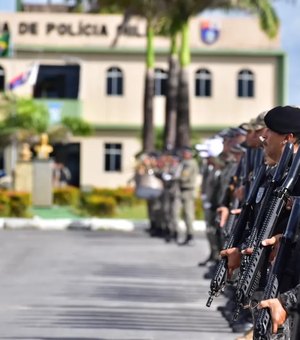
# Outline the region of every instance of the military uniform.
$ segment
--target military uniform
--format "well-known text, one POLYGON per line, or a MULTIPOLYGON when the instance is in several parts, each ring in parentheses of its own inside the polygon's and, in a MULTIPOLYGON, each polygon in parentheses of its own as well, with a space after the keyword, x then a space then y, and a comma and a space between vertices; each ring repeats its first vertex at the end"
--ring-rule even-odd
MULTIPOLYGON (((150 224, 150 228, 148 230, 151 236, 162 236, 161 215, 161 196, 158 189, 158 194, 152 195, 152 189, 150 188, 149 196, 147 189, 143 194, 145 200, 146 198, 148 216, 150 224)), ((158 159, 158 155, 155 151, 147 154, 142 155, 137 165, 136 166, 134 179, 136 183, 136 194, 142 185, 143 178, 147 180, 147 175, 159 177, 158 159)), ((148 182, 147 186, 151 184, 148 182)))
POLYGON ((175 208, 176 203, 175 202, 178 196, 179 192, 179 185, 178 181, 179 177, 179 160, 177 156, 172 154, 168 154, 164 159, 163 166, 162 164, 161 178, 164 184, 164 188, 163 192, 161 196, 161 213, 162 225, 164 232, 164 237, 166 242, 170 242, 172 240, 177 240, 177 227, 176 218, 177 216, 175 208))
POLYGON ((210 255, 208 260, 214 262, 218 260, 219 258, 220 245, 218 241, 219 237, 217 235, 219 227, 216 224, 217 212, 217 208, 219 204, 219 194, 222 186, 221 177, 222 167, 223 165, 217 157, 207 159, 209 163, 206 170, 203 174, 202 182, 203 184, 201 188, 202 200, 206 225, 206 234, 210 247, 210 255))
MULTIPOLYGON (((274 108, 267 113, 264 118, 266 125, 269 130, 264 134, 268 137, 265 148, 268 157, 273 158, 274 157, 287 141, 290 140, 298 147, 300 134, 300 109, 298 108, 288 106, 282 107, 279 106, 274 108), (282 139, 282 142, 278 142, 282 139)), ((291 254, 287 260, 283 269, 283 278, 279 285, 280 294, 279 298, 287 312, 297 299, 297 295, 295 292, 299 283, 300 266, 299 262, 300 254, 300 245, 299 236, 300 232, 298 229, 298 244, 292 247, 291 254)), ((267 281, 266 279, 270 263, 266 263, 261 272, 260 287, 258 292, 253 296, 253 300, 260 301, 263 295, 262 293, 265 287, 267 281)), ((290 329, 291 321, 288 317, 288 319, 283 326, 280 333, 273 335, 269 334, 269 339, 279 340, 280 339, 290 339, 291 330, 290 329)), ((275 235, 283 232, 286 226, 289 217, 290 211, 285 209, 280 216, 273 235, 275 235)), ((291 194, 292 196, 300 196, 300 180, 298 180, 291 194)), ((268 186, 269 177, 268 175, 264 187, 268 186)), ((256 314, 254 311, 254 323, 256 318, 256 314)), ((257 197, 257 202, 259 201, 257 197)))
POLYGON ((187 244, 193 239, 193 223, 195 216, 195 198, 196 180, 199 173, 199 167, 197 162, 192 156, 192 151, 189 147, 183 150, 183 157, 181 163, 181 171, 179 177, 179 192, 175 201, 175 210, 177 214, 176 220, 178 225, 182 212, 186 228, 186 235, 185 240, 181 243, 182 245, 187 244))

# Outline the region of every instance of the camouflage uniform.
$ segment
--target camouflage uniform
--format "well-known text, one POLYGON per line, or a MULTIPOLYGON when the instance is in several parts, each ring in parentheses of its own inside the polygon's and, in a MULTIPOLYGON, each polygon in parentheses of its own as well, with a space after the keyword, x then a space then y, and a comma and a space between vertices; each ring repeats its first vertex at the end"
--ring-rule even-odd
POLYGON ((175 201, 175 210, 177 214, 177 224, 180 219, 181 215, 181 211, 183 214, 183 219, 185 223, 186 229, 186 238, 182 244, 186 244, 193 239, 193 223, 195 216, 195 198, 196 180, 199 173, 199 168, 198 164, 196 160, 192 158, 192 154, 190 149, 185 149, 182 154, 191 154, 187 157, 184 156, 181 162, 181 172, 179 178, 179 187, 180 191, 175 201))
POLYGON ((163 226, 165 240, 168 242, 172 240, 172 239, 177 240, 177 227, 176 218, 177 216, 175 207, 176 205, 176 198, 178 197, 179 189, 178 174, 179 162, 179 158, 172 154, 168 154, 164 159, 164 162, 161 173, 161 178, 164 184, 164 188, 163 193, 161 196, 161 210, 162 228, 163 226))

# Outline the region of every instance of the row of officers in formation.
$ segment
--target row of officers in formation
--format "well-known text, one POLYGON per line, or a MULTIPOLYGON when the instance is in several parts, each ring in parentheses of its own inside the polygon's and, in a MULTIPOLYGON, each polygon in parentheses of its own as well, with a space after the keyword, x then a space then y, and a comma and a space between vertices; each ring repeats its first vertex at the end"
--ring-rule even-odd
POLYGON ((291 106, 277 106, 238 126, 223 130, 196 147, 201 162, 194 160, 192 148, 183 148, 175 153, 168 151, 158 155, 154 153, 142 155, 136 168, 136 195, 147 200, 150 223, 149 231, 152 236, 161 235, 168 242, 173 240, 182 245, 190 245, 193 241, 193 221, 195 217, 195 190, 198 184, 199 166, 202 179, 200 191, 205 218, 207 239, 210 247, 210 256, 198 265, 208 268, 204 278, 210 279, 207 308, 220 293, 228 298, 226 305, 217 307, 228 320, 234 332, 245 334, 237 339, 285 339, 300 340, 300 334, 300 153, 300 108, 291 106), (178 240, 179 222, 182 216, 186 226, 186 234, 183 240, 178 240))

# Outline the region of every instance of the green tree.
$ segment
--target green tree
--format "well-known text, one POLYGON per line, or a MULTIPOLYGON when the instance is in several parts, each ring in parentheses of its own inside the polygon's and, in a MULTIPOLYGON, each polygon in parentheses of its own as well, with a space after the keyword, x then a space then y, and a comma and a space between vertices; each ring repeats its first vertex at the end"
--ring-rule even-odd
POLYGON ((40 104, 29 98, 19 98, 11 96, 3 96, 1 99, 1 111, 0 134, 0 142, 2 145, 6 145, 13 141, 18 142, 31 141, 33 137, 47 130, 49 123, 49 114, 47 108, 42 104, 40 104))
POLYGON ((191 57, 190 57, 189 34, 189 21, 192 16, 199 14, 205 10, 210 9, 238 9, 245 12, 258 15, 262 30, 267 33, 270 38, 275 37, 278 31, 279 22, 274 9, 271 4, 271 1, 265 0, 242 0, 238 1, 234 0, 210 0, 205 1, 193 0, 170 0, 166 2, 169 4, 169 12, 170 17, 177 21, 180 27, 181 37, 181 44, 179 56, 180 64, 179 78, 178 97, 176 144, 178 148, 186 145, 190 145, 190 119, 189 96, 188 71, 191 57))
POLYGON ((50 140, 52 142, 66 142, 71 135, 89 135, 93 133, 92 126, 81 118, 75 117, 64 117, 59 125, 51 125, 50 122, 48 109, 44 104, 36 102, 34 99, 18 97, 7 95, 2 95, 0 102, 0 144, 3 146, 7 145, 13 142, 21 143, 22 142, 34 143, 39 135, 45 132, 49 134, 50 140))
MULTIPOLYGON (((124 18, 122 27, 125 28, 131 15, 138 15, 144 17, 147 21, 147 35, 146 68, 144 99, 143 130, 143 151, 153 151, 154 145, 153 108, 154 86, 154 73, 155 59, 153 43, 155 34, 157 31, 157 24, 163 17, 167 23, 168 29, 164 28, 166 34, 170 36, 171 42, 169 61, 169 74, 166 103, 166 113, 164 135, 164 147, 173 147, 175 143, 178 148, 186 145, 190 145, 190 114, 188 72, 191 56, 190 57, 189 34, 189 20, 194 16, 208 9, 238 9, 245 12, 258 15, 261 27, 270 37, 276 36, 278 30, 279 22, 270 0, 177 0, 97 0, 89 2, 99 4, 99 12, 113 13, 118 12, 124 13, 124 18), (179 32, 181 37, 181 42, 179 54, 180 69, 178 72, 176 37, 179 32)), ((82 1, 78 0, 77 4, 82 6, 82 1)), ((113 43, 116 44, 118 35, 113 43)), ((122 35, 122 28, 118 33, 122 35)))
POLYGON ((166 86, 165 115, 164 127, 163 136, 163 149, 171 150, 175 148, 176 140, 176 132, 177 110, 178 84, 178 74, 179 70, 178 49, 177 42, 178 34, 180 29, 179 22, 176 18, 168 16, 168 1, 164 0, 165 7, 163 13, 161 13, 162 17, 160 19, 159 34, 170 38, 170 47, 168 59, 168 76, 166 86))

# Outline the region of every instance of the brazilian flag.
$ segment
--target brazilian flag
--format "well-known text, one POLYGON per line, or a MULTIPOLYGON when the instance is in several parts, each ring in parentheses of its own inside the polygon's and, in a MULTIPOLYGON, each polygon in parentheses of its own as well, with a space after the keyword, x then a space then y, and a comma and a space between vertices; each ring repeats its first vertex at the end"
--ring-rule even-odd
POLYGON ((0 57, 4 57, 8 56, 9 52, 9 42, 10 38, 9 29, 7 23, 6 23, 3 25, 2 32, 0 35, 0 57))

